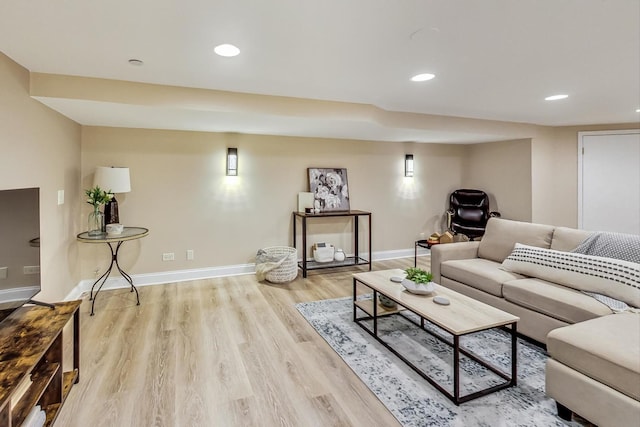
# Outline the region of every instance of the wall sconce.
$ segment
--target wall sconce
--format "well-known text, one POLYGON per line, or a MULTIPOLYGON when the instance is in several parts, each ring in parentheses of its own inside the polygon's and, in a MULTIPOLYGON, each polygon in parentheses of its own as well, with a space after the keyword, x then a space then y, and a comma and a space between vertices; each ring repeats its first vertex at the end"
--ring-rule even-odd
POLYGON ((405 177, 413 177, 414 175, 414 164, 413 155, 411 154, 406 154, 405 157, 405 177))
POLYGON ((226 175, 229 176, 238 176, 238 155, 237 148, 228 148, 227 154, 226 175))

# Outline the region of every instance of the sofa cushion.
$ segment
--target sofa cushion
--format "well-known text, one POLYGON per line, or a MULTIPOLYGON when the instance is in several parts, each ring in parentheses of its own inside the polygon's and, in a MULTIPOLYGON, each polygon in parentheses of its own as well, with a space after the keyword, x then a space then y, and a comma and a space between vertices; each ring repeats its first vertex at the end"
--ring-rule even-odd
POLYGON ((501 264, 490 260, 479 258, 474 259, 456 260, 447 261, 441 264, 441 276, 448 278, 502 298, 502 284, 507 281, 524 278, 524 276, 517 274, 505 271, 500 268, 501 264))
POLYGON ((623 301, 635 307, 640 307, 640 264, 614 259, 539 248, 520 244, 516 244, 514 250, 501 265, 508 271, 535 277, 583 291, 598 293, 623 301))
POLYGON ((505 299, 516 304, 568 323, 576 323, 605 315, 612 314, 612 310, 597 300, 581 292, 571 288, 534 278, 528 278, 504 282, 502 291, 505 299))
POLYGON ((549 248, 551 243, 554 227, 546 225, 501 219, 499 218, 490 218, 487 224, 485 234, 480 242, 478 253, 478 257, 500 262, 502 262, 513 250, 515 243, 520 243, 538 247, 549 248))
POLYGON ((640 314, 634 313, 624 313, 605 316, 553 330, 547 335, 547 349, 550 356, 557 361, 632 398, 640 401, 640 314))
POLYGON ((553 232, 550 249, 562 251, 571 251, 577 248, 582 242, 593 234, 593 232, 565 227, 556 227, 553 232))
POLYGON ((573 252, 589 255, 618 259, 636 263, 640 263, 640 235, 627 234, 623 233, 603 232, 596 232, 579 245, 573 252))

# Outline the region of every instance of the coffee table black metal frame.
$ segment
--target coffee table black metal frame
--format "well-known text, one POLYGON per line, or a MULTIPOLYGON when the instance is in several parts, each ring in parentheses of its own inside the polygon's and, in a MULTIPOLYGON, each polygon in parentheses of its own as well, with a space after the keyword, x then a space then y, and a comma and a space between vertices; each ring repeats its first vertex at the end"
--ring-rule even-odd
POLYGON ((121 268, 118 262, 118 253, 121 246, 126 241, 139 239, 148 235, 149 230, 141 227, 124 227, 123 232, 118 235, 112 235, 105 233, 97 235, 89 235, 87 231, 77 235, 77 239, 81 242, 86 243, 105 243, 109 246, 111 253, 111 262, 108 268, 93 284, 90 291, 91 311, 90 315, 94 316, 94 305, 98 294, 106 282, 114 266, 115 265, 122 276, 129 284, 131 288, 130 293, 135 291, 137 304, 140 305, 139 293, 133 282, 131 276, 121 268), (94 290, 97 284, 102 281, 96 290, 94 295, 94 290), (116 244, 115 248, 112 244, 116 244))
MULTIPOLYGON (((363 282, 353 277, 353 321, 371 335, 386 348, 399 358, 448 398, 457 405, 482 397, 494 392, 517 385, 517 321, 504 326, 510 326, 511 344, 511 374, 509 375, 476 355, 461 347, 459 341, 461 336, 468 335, 479 331, 458 335, 453 334, 453 344, 445 338, 425 329, 425 321, 430 322, 419 314, 404 306, 393 297, 383 294, 420 318, 420 324, 406 316, 402 316, 437 339, 453 348, 453 393, 446 389, 381 338, 378 334, 378 327, 379 309, 378 304, 371 304, 373 313, 371 315, 357 304, 357 284, 359 283, 372 289, 372 301, 378 301, 379 292, 363 282), (505 380, 505 382, 460 397, 460 354, 466 356, 489 370, 505 380), (368 320, 373 320, 373 331, 364 322, 368 320), (367 316, 357 317, 357 309, 362 310, 367 316)), ((402 310, 386 311, 381 316, 402 315, 402 310)))

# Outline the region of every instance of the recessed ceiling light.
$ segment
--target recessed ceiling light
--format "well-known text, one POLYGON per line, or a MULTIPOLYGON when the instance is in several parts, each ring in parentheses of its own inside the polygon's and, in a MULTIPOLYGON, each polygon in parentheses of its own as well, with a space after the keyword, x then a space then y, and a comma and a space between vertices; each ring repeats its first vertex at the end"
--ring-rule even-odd
POLYGON ((221 56, 226 57, 232 57, 236 56, 240 53, 240 49, 237 47, 233 45, 229 44, 223 44, 216 46, 214 49, 215 53, 221 56))
POLYGON ((128 60, 129 64, 136 66, 141 66, 145 63, 141 60, 137 59, 130 59, 128 60))
POLYGON ((411 81, 417 82, 421 82, 430 80, 434 78, 435 76, 434 74, 426 73, 422 73, 424 74, 419 74, 412 77, 411 76, 411 81))
POLYGON ((568 95, 566 94, 559 94, 555 95, 549 96, 544 99, 547 101, 551 101, 564 99, 568 98, 568 95))

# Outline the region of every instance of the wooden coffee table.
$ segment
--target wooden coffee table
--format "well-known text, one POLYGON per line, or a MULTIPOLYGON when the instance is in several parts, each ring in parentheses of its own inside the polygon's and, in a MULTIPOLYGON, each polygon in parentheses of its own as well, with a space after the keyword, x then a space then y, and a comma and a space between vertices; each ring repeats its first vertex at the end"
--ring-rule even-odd
POLYGON ((434 293, 427 295, 417 295, 407 292, 401 284, 390 281, 391 276, 405 276, 403 270, 396 269, 353 274, 353 281, 354 321, 457 405, 517 384, 517 326, 518 317, 439 285, 435 285, 434 293), (435 337, 453 347, 453 394, 412 363, 378 335, 378 317, 399 314, 404 308, 420 317, 420 327, 435 337), (511 371, 509 375, 478 356, 461 347, 459 340, 461 336, 502 326, 510 326, 511 338, 511 371), (505 382, 460 397, 460 354, 464 355, 503 378, 505 382), (440 336, 424 328, 425 320, 452 334, 453 343, 440 336), (359 283, 373 290, 373 298, 369 300, 357 300, 357 287, 359 283), (398 309, 388 309, 372 301, 378 301, 379 293, 398 303, 398 309), (434 303, 433 298, 437 294, 450 300, 450 305, 445 306, 434 303), (368 327, 364 322, 373 320, 373 328, 368 327), (365 316, 357 317, 358 310, 364 311, 365 316))

